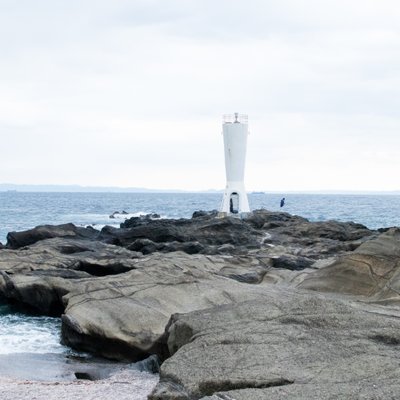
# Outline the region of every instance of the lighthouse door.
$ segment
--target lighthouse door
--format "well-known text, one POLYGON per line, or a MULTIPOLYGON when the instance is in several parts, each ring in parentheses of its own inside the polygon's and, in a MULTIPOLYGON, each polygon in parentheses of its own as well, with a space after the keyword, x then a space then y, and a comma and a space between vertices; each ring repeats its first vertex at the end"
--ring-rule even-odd
POLYGON ((234 192, 232 192, 230 198, 230 213, 236 214, 239 213, 239 197, 238 193, 234 192))

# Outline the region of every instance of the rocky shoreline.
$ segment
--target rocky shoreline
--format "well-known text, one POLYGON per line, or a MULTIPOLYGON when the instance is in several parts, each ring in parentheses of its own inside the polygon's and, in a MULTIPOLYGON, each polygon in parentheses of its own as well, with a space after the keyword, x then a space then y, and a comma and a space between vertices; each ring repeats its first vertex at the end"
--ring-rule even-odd
POLYGON ((6 246, 0 247, 0 297, 41 314, 62 317, 62 341, 73 348, 115 360, 136 361, 155 355, 161 363, 160 380, 149 399, 155 400, 202 399, 262 399, 395 398, 400 395, 398 353, 400 342, 400 228, 371 230, 360 224, 332 221, 314 222, 284 213, 256 210, 243 219, 229 217, 219 218, 217 212, 196 212, 191 219, 169 220, 152 216, 131 218, 116 228, 106 226, 100 231, 71 224, 37 227, 29 231, 9 233, 6 246))

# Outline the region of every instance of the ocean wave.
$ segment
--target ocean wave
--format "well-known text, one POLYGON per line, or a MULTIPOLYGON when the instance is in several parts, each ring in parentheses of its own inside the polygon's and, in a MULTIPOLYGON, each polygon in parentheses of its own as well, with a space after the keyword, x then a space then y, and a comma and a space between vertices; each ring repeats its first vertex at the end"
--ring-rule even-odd
POLYGON ((0 354, 23 353, 45 353, 49 352, 54 353, 64 353, 70 350, 60 343, 60 336, 61 322, 59 318, 26 316, 18 313, 19 314, 12 314, 0 315, 0 354))

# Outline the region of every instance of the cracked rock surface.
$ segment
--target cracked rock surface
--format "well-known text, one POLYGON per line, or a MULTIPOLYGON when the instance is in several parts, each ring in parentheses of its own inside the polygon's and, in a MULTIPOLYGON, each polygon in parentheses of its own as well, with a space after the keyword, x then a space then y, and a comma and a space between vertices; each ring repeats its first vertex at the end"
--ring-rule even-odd
POLYGON ((362 382, 379 382, 380 378, 394 381, 400 377, 400 366, 398 362, 398 354, 400 342, 400 310, 344 301, 318 294, 311 295, 307 292, 278 288, 271 288, 255 301, 218 306, 211 309, 173 316, 168 327, 168 347, 172 355, 161 367, 160 382, 149 399, 198 399, 206 395, 234 391, 242 396, 230 398, 249 399, 270 398, 268 393, 280 393, 274 387, 294 384, 335 388, 339 392, 344 384, 362 386, 362 382), (246 389, 256 389, 251 397, 246 389))
POLYGON ((39 227, 28 231, 11 233, 7 245, 0 249, 0 298, 47 315, 62 316, 62 340, 71 347, 118 360, 141 360, 155 353, 162 361, 159 383, 149 399, 155 400, 242 399, 254 400, 263 399, 400 398, 398 353, 400 342, 399 296, 400 290, 400 229, 372 231, 359 224, 330 221, 310 222, 300 217, 260 210, 252 213, 245 219, 219 218, 213 213, 198 213, 190 220, 164 220, 149 218, 134 218, 125 222, 120 229, 107 227, 98 232, 92 228, 78 228, 71 224, 39 227))

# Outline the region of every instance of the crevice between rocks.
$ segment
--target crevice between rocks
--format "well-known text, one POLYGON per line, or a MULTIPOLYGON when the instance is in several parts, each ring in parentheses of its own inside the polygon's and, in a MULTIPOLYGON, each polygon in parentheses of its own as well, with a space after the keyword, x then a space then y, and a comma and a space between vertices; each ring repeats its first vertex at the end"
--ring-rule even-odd
POLYGON ((250 389, 262 389, 272 387, 289 385, 294 383, 294 381, 281 377, 261 382, 260 381, 238 380, 228 380, 204 381, 200 383, 199 387, 199 391, 204 395, 210 396, 218 392, 225 392, 233 390, 250 389))
POLYGON ((377 334, 369 336, 369 340, 370 339, 378 343, 381 343, 385 345, 392 346, 396 346, 400 345, 400 337, 396 337, 391 335, 381 334, 377 334))
POLYGON ((124 273, 129 271, 133 269, 132 267, 124 265, 123 263, 116 263, 107 265, 103 265, 95 263, 88 262, 80 260, 77 265, 74 269, 76 270, 85 272, 93 276, 100 277, 111 275, 116 275, 124 273))

